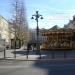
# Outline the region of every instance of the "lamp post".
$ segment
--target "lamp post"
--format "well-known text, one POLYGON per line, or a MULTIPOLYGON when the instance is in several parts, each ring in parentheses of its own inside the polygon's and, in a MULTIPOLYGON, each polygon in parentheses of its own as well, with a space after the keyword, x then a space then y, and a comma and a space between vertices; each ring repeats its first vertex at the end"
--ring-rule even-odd
MULTIPOLYGON (((14 31, 14 57, 16 60, 16 52, 15 54, 16 50, 16 29, 14 29, 13 33, 14 31)), ((13 27, 16 27, 16 22, 12 20, 13 22, 11 23, 15 26, 13 27)))
POLYGON ((42 15, 39 14, 37 10, 35 15, 32 15, 31 19, 34 19, 36 20, 37 25, 36 29, 37 41, 36 45, 37 47, 38 52, 40 53, 39 50, 39 30, 38 21, 39 19, 43 19, 42 15), (36 18, 34 18, 34 17, 35 17, 36 18))

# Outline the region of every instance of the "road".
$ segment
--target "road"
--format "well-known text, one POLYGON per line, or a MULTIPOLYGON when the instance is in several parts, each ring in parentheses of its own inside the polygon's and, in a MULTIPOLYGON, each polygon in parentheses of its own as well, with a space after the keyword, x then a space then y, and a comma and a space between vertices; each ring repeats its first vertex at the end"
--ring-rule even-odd
POLYGON ((0 60, 0 75, 75 75, 75 60, 59 60, 61 61, 57 60, 53 60, 51 61, 49 60, 45 61, 47 60, 42 61, 38 60, 39 61, 24 61, 10 60, 0 60))

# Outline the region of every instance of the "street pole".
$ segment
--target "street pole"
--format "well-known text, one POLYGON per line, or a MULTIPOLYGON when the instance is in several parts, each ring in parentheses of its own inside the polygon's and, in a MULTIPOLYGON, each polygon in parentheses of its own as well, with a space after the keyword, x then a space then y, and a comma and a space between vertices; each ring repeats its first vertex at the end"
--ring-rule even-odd
POLYGON ((14 38, 15 42, 14 53, 14 57, 16 60, 16 29, 15 31, 15 40, 14 38))
POLYGON ((34 19, 34 16, 37 24, 36 30, 37 40, 36 44, 37 52, 38 53, 39 53, 41 59, 40 47, 39 44, 39 30, 38 21, 39 17, 41 19, 43 19, 42 15, 38 14, 38 11, 36 11, 36 14, 31 16, 33 17, 30 19, 34 19))
POLYGON ((37 54, 40 53, 39 50, 40 52, 39 48, 40 50, 39 45, 39 32, 38 21, 39 15, 37 10, 36 13, 36 19, 35 19, 37 23, 37 29, 36 27, 37 37, 37 45, 36 43, 37 50, 37 54))
MULTIPOLYGON (((14 33, 15 37, 14 38, 14 59, 16 59, 16 30, 15 28, 14 33)), ((15 20, 14 22, 13 20, 13 25, 16 26, 15 20)))

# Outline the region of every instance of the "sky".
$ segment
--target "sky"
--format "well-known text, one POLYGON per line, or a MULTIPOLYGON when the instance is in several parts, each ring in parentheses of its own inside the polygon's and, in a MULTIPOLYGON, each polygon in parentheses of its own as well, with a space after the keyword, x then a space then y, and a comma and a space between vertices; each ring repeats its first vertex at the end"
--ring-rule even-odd
MULTIPOLYGON (((43 16, 44 19, 43 20, 39 19, 39 23, 37 24, 39 24, 39 28, 46 28, 47 29, 53 27, 55 25, 59 25, 57 26, 62 27, 65 25, 63 24, 68 24, 69 20, 72 20, 73 16, 74 14, 75 16, 75 0, 23 0, 25 1, 25 5, 27 16, 28 23, 30 28, 36 28, 36 23, 35 19, 33 20, 31 19, 32 15, 33 15, 37 12, 35 11, 39 11, 39 14, 43 16)), ((11 17, 12 13, 11 7, 12 9, 11 4, 11 0, 0 0, 0 15, 1 15, 7 19, 8 21, 11 17)))

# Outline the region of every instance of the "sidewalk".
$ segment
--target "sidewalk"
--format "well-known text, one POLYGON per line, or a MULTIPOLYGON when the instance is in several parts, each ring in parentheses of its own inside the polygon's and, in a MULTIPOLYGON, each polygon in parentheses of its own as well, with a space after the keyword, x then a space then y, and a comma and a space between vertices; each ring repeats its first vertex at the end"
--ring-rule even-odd
MULTIPOLYGON (((28 50, 23 50, 22 48, 20 49, 16 49, 15 53, 14 50, 15 49, 7 50, 6 51, 5 55, 6 59, 15 59, 14 55, 15 56, 16 53, 16 59, 19 60, 57 60, 55 59, 60 60, 58 59, 62 60, 61 59, 75 59, 75 50, 71 51, 73 50, 66 52, 65 50, 65 53, 62 51, 61 52, 59 51, 60 52, 54 51, 56 52, 50 51, 43 51, 42 49, 41 54, 41 59, 39 59, 40 57, 40 55, 36 55, 36 51, 32 51, 31 49, 28 55, 28 59, 27 58, 27 53, 26 55, 27 51, 28 50), (65 56, 65 58, 64 58, 64 54, 65 56)), ((1 58, 3 55, 3 53, 1 51, 0 54, 1 58)))
POLYGON ((26 55, 27 50, 18 49, 17 48, 15 53, 13 48, 12 50, 6 50, 6 59, 15 59, 15 57, 14 57, 16 53, 16 59, 20 60, 37 60, 39 57, 39 55, 36 55, 34 52, 30 51, 28 55, 28 59, 27 58, 27 53, 26 55))

